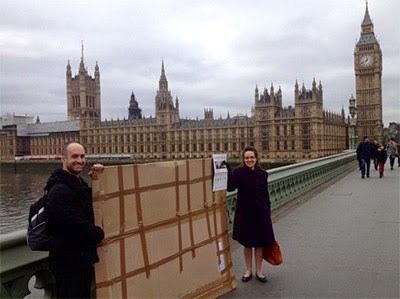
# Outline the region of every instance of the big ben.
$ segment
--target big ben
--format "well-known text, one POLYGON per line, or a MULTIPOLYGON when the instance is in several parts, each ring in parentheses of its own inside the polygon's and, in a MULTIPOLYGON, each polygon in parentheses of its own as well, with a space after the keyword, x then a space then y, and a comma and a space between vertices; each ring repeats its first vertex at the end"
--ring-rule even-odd
POLYGON ((366 3, 366 9, 363 21, 361 25, 361 35, 355 47, 354 56, 356 90, 357 110, 357 134, 360 142, 364 136, 368 136, 371 140, 376 139, 381 141, 383 136, 382 109, 382 52, 379 43, 376 38, 374 32, 374 27, 369 14, 368 7, 368 3, 366 3))

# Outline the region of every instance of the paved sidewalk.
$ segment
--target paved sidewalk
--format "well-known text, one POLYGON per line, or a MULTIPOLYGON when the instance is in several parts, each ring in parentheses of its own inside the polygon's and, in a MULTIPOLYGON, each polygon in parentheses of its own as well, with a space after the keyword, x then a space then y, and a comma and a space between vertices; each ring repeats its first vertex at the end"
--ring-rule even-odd
POLYGON ((273 214, 275 235, 281 247, 285 263, 275 268, 263 261, 263 272, 270 280, 264 285, 254 278, 246 283, 241 282, 241 277, 245 271, 242 247, 233 241, 230 246, 238 285, 237 289, 223 296, 223 298, 243 297, 298 298, 399 298, 399 174, 400 168, 396 167, 391 171, 387 162, 384 179, 379 179, 379 173, 372 169, 371 178, 361 179, 358 169, 346 174, 339 180, 331 182, 326 189, 308 194, 293 204, 273 214))

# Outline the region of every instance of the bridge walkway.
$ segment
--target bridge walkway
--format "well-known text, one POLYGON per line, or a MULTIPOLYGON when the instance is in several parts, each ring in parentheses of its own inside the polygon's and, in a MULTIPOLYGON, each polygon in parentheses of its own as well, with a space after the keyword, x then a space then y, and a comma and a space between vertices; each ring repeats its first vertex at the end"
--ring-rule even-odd
POLYGON ((395 170, 390 170, 387 162, 384 178, 380 179, 378 172, 372 169, 371 178, 362 179, 358 170, 352 170, 328 182, 284 207, 273 213, 275 235, 280 244, 284 259, 283 265, 275 267, 263 262, 263 272, 269 280, 265 285, 254 278, 246 283, 240 282, 245 270, 242 247, 233 240, 231 244, 231 250, 235 272, 238 283, 237 289, 223 296, 225 298, 245 297, 286 298, 326 298, 330 297, 341 298, 399 298, 399 169, 396 164, 395 170))

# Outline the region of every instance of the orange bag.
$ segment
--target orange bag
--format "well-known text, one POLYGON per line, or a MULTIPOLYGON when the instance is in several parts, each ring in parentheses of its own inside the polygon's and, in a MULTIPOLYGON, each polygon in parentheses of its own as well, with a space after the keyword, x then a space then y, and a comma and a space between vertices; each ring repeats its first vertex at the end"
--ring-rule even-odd
POLYGON ((271 245, 263 248, 263 259, 264 259, 271 264, 275 266, 282 264, 283 261, 281 252, 280 247, 277 241, 273 241, 275 242, 271 245))

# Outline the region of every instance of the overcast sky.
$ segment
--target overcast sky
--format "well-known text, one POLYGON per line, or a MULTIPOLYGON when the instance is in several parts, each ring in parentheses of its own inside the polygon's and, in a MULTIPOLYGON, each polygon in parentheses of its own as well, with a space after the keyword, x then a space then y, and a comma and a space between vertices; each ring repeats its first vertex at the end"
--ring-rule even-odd
MULTIPOLYGON (((102 109, 102 119, 127 117, 130 95, 133 90, 145 116, 154 115, 154 103, 163 59, 172 96, 180 99, 180 117, 203 118, 205 108, 214 108, 214 117, 250 113, 256 84, 262 90, 274 83, 275 90, 281 85, 284 106, 294 105, 294 85, 296 80, 310 90, 313 77, 323 85, 325 109, 340 112, 342 106, 348 111, 348 100, 355 91, 354 61, 353 53, 355 44, 359 37, 365 10, 365 0, 328 0, 236 1, 232 0, 194 1, 31 1, 1 0, 0 5, 0 48, 1 54, 0 77, 1 114, 11 113, 39 115, 42 122, 67 119, 65 70, 69 59, 73 74, 77 73, 81 56, 81 39, 84 43, 84 63, 92 75, 97 60, 100 68, 102 109)), ((400 78, 400 26, 399 22, 400 0, 369 0, 368 7, 383 54, 383 120, 386 127, 392 121, 400 122, 399 92, 400 78)))

